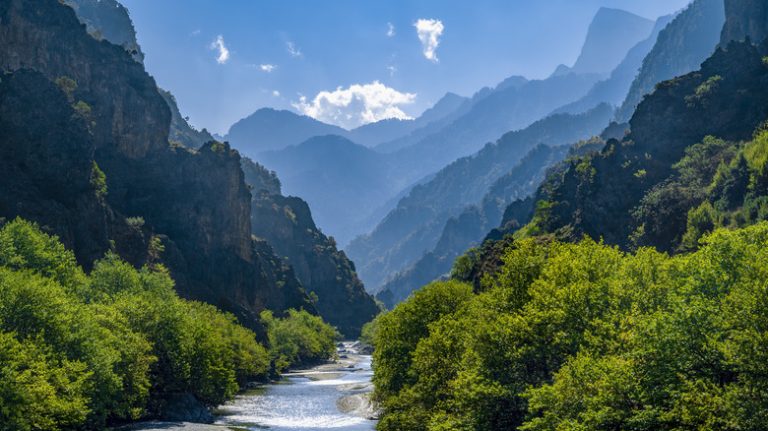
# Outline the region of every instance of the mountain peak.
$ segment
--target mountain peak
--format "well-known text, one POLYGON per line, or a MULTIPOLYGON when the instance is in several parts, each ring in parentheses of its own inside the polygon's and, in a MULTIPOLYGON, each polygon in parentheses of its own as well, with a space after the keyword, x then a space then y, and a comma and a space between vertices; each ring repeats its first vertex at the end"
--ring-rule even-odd
POLYGON ((589 27, 588 33, 580 55, 572 69, 576 73, 610 73, 622 60, 630 49, 650 35, 654 27, 655 22, 623 10, 603 7, 598 10, 589 27))

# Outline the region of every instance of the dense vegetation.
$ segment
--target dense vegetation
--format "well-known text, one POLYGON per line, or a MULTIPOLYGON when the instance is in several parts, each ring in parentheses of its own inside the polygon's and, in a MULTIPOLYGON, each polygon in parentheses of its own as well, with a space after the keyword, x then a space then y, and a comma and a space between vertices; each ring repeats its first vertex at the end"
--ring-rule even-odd
POLYGON ((44 234, 34 224, 18 219, 0 228, 0 430, 6 431, 74 429, 101 429, 106 423, 136 419, 161 413, 173 394, 190 394, 207 406, 219 404, 231 397, 248 381, 265 379, 270 373, 270 359, 278 357, 281 369, 302 361, 326 359, 332 355, 335 332, 319 318, 304 312, 292 312, 284 319, 267 318, 272 352, 257 342, 255 333, 238 325, 234 317, 203 303, 183 300, 174 292, 174 283, 163 266, 150 264, 138 270, 111 253, 95 264, 89 275, 77 265, 74 255, 53 237, 44 234), (284 355, 285 345, 291 345, 291 356, 284 355))
POLYGON ((336 346, 335 342, 339 337, 339 333, 332 327, 323 321, 321 317, 312 315, 305 311, 289 310, 287 316, 281 319, 275 318, 272 312, 268 311, 262 312, 262 320, 266 326, 271 349, 271 357, 276 371, 283 371, 292 366, 309 365, 324 361, 334 356, 336 352, 336 346))
POLYGON ((505 246, 499 271, 484 274, 476 291, 462 280, 435 283, 422 290, 381 318, 376 332, 375 373, 376 393, 386 412, 379 425, 380 430, 496 430, 505 429, 546 430, 691 430, 695 429, 758 430, 768 427, 768 387, 766 383, 766 340, 768 313, 765 285, 768 254, 768 222, 740 230, 718 230, 704 239, 696 253, 671 257, 646 247, 632 254, 586 239, 574 245, 541 239, 521 239, 505 246))

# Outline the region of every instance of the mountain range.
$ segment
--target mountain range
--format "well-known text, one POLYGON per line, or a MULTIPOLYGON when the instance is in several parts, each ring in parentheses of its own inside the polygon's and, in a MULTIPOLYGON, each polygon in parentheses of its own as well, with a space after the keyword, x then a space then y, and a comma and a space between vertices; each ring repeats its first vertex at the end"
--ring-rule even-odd
MULTIPOLYGON (((108 251, 116 254, 137 267, 150 262, 167 266, 181 296, 208 302, 236 315, 242 323, 262 332, 259 313, 267 308, 281 314, 288 309, 304 309, 321 315, 351 337, 377 313, 377 307, 354 275, 353 267, 331 240, 314 231, 309 239, 258 238, 253 235, 268 220, 294 222, 288 210, 268 215, 256 211, 253 195, 263 196, 257 185, 273 182, 270 171, 245 162, 229 145, 213 140, 208 132, 192 129, 181 115, 172 95, 159 89, 152 77, 146 73, 127 11, 113 0, 99 2, 71 1, 72 9, 56 1, 27 2, 11 0, 0 3, 0 68, 3 72, 1 106, 3 139, 1 145, 3 171, 11 176, 0 187, 0 217, 9 220, 19 216, 37 223, 46 231, 57 235, 87 270, 108 251), (296 271, 291 264, 302 265, 298 250, 303 250, 303 259, 313 258, 333 263, 296 271), (340 301, 344 307, 325 306, 340 301), (242 166, 249 166, 247 177, 242 166)), ((302 231, 312 231, 314 224, 308 211, 303 211, 299 220, 302 231)), ((280 200, 279 190, 272 190, 269 199, 280 200)), ((301 209, 300 201, 291 203, 301 209)))

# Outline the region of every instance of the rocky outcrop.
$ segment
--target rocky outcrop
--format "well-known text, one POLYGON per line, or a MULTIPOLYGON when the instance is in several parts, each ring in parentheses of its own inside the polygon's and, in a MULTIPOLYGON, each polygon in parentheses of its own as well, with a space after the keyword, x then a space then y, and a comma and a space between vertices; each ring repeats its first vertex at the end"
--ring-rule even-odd
POLYGON ((316 298, 315 305, 320 315, 348 338, 354 338, 359 335, 362 325, 373 319, 379 310, 372 297, 367 294, 362 283, 357 277, 354 265, 343 252, 338 250, 335 241, 322 233, 315 225, 308 204, 299 198, 280 196, 279 185, 274 174, 251 161, 246 171, 253 191, 252 212, 252 227, 254 235, 273 245, 275 252, 291 265, 305 289, 316 298))
POLYGON ((742 41, 749 39, 755 43, 762 43, 768 36, 768 4, 763 0, 725 0, 725 11, 728 19, 723 29, 721 39, 721 45, 725 46, 732 41, 742 41))
MULTIPOLYGON (((37 72, 37 81, 48 80, 47 93, 28 92, 29 102, 44 105, 51 103, 59 114, 30 110, 22 117, 8 117, 17 126, 36 127, 11 139, 9 129, 1 130, 0 148, 20 158, 21 167, 38 157, 44 165, 28 169, 27 175, 12 176, 4 187, 25 189, 24 181, 52 181, 30 178, 54 169, 80 177, 71 187, 82 184, 84 171, 97 180, 97 196, 85 201, 108 207, 105 215, 90 219, 92 212, 55 212, 43 199, 56 188, 49 184, 37 194, 18 196, 16 204, 5 206, 0 217, 27 216, 66 238, 71 231, 72 243, 79 241, 78 224, 108 224, 102 231, 93 231, 89 247, 74 247, 80 261, 87 261, 107 250, 111 242, 119 253, 138 265, 149 257, 151 250, 136 250, 136 245, 149 244, 148 236, 157 236, 165 247, 161 260, 170 268, 182 296, 208 301, 238 315, 244 323, 257 328, 257 313, 264 309, 313 308, 291 270, 273 255, 270 248, 251 239, 250 212, 250 193, 245 183, 238 153, 225 144, 211 141, 198 151, 168 145, 171 112, 153 80, 124 48, 90 36, 70 8, 55 0, 28 1, 2 0, 0 4, 0 69, 9 72, 31 69, 37 72), (84 125, 63 124, 73 109, 84 125), (40 216, 19 209, 39 207, 40 216), (75 146, 76 151, 60 152, 65 145, 75 146), (58 82, 59 93, 52 87, 50 82, 58 82), (67 218, 67 214, 78 214, 78 219, 67 218), (27 153, 12 147, 19 144, 27 153), (45 150, 54 152, 47 160, 45 150), (69 159, 68 153, 83 157, 69 159)), ((77 195, 69 190, 56 194, 72 200, 77 195)))
POLYGON ((135 31, 127 9, 116 0, 64 0, 64 3, 73 8, 81 22, 85 24, 89 33, 98 40, 104 39, 122 47, 138 62, 143 63, 144 55, 138 43, 135 31))

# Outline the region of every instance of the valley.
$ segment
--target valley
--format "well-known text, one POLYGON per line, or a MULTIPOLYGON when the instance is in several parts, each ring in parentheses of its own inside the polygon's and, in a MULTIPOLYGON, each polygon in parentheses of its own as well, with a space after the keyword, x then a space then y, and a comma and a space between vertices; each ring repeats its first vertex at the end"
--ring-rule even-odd
POLYGON ((0 431, 319 430, 359 431, 768 430, 768 290, 768 3, 762 0, 679 0, 493 3, 482 1, 465 9, 452 2, 393 3, 225 2, 217 5, 179 0, 0 0, 0 365, 0 431))

